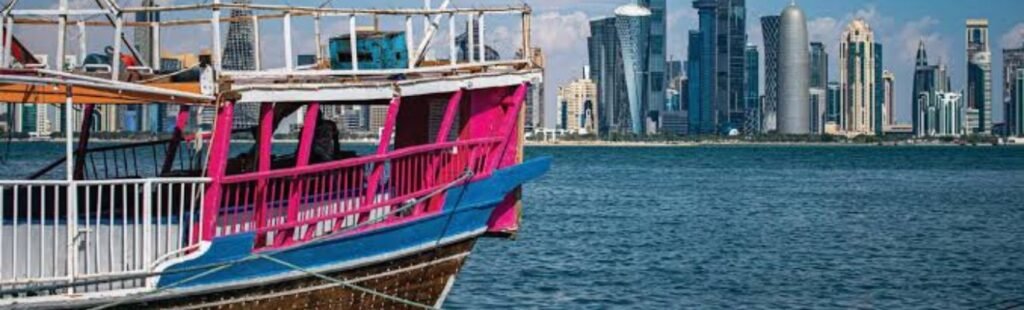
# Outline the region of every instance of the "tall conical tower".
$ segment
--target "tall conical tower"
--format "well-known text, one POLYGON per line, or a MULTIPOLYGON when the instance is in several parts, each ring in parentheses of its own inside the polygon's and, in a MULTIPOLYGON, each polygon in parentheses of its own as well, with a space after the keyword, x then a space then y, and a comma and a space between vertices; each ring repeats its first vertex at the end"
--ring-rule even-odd
MULTIPOLYGON (((247 19, 241 19, 245 21, 234 21, 230 23, 227 35, 227 39, 222 61, 222 68, 225 70, 255 70, 254 48, 253 27, 251 20, 247 19)), ((236 9, 231 12, 231 18, 247 17, 252 15, 252 11, 245 9, 236 9)), ((252 0, 234 0, 233 3, 238 4, 251 4, 252 0)))

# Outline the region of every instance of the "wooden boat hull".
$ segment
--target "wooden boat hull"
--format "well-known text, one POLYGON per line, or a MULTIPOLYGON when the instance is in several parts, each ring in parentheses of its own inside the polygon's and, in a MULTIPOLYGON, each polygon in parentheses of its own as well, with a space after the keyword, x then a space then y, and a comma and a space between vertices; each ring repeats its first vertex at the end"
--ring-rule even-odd
MULTIPOLYGON (((246 288, 172 298, 128 305, 122 308, 132 308, 221 309, 418 309, 418 307, 358 291, 312 276, 304 276, 300 278, 246 288)), ((352 284, 391 296, 426 305, 439 306, 447 295, 456 276, 468 258, 476 241, 476 237, 450 244, 425 250, 403 257, 349 270, 323 273, 339 279, 350 279, 352 284)))

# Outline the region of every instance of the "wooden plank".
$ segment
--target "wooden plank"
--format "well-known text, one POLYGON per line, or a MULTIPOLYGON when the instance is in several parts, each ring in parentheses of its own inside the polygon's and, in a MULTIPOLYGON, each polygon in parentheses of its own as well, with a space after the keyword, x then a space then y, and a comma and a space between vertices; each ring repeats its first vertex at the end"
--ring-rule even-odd
MULTIPOLYGON (((72 93, 75 104, 143 104, 157 102, 183 104, 203 104, 190 99, 128 91, 118 91, 90 88, 82 86, 75 86, 72 93)), ((35 104, 63 104, 66 99, 66 90, 64 85, 45 86, 20 84, 0 84, 0 102, 35 104)), ((200 89, 198 83, 154 83, 146 85, 165 89, 200 94, 200 89)))

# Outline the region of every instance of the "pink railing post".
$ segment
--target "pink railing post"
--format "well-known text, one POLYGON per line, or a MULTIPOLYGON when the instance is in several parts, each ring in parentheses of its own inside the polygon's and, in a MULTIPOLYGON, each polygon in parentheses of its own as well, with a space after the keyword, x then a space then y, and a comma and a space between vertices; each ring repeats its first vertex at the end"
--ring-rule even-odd
MULTIPOLYGON (((269 171, 271 167, 272 144, 274 125, 274 109, 272 103, 262 103, 260 111, 259 129, 258 146, 258 154, 257 173, 269 171)), ((255 231, 259 232, 266 225, 265 221, 266 213, 266 198, 267 178, 261 177, 257 180, 255 197, 254 218, 255 231)), ((258 233, 255 241, 257 247, 261 247, 265 241, 263 233, 258 233)))
MULTIPOLYGON (((439 144, 447 142, 449 136, 454 122, 455 116, 458 112, 463 95, 464 90, 460 88, 451 97, 446 108, 435 142, 439 144)), ((445 153, 443 152, 434 156, 425 174, 426 178, 425 186, 434 186, 441 171, 435 171, 443 168, 441 161, 445 153)), ((444 195, 439 195, 428 200, 426 212, 432 212, 439 210, 444 200, 444 195)), ((417 207, 412 215, 416 216, 422 213, 421 208, 417 207)), ((446 162, 443 166, 447 166, 446 162)))
MULTIPOLYGON (((296 156, 296 168, 304 167, 308 165, 319 111, 319 103, 313 102, 308 105, 302 129, 298 148, 296 156)), ((304 187, 301 181, 297 179, 292 181, 291 191, 289 196, 286 223, 294 223, 298 220, 299 210, 304 194, 304 187)), ((276 245, 287 245, 293 243, 294 226, 282 232, 276 237, 276 245)), ((296 178, 301 177, 297 175, 296 178)))
POLYGON ((211 241, 215 235, 216 224, 222 198, 222 181, 226 172, 227 162, 230 150, 230 142, 232 133, 234 101, 226 101, 217 106, 217 115, 213 132, 207 167, 207 173, 211 181, 206 192, 203 205, 203 213, 201 229, 201 238, 205 241, 211 241))
POLYGON ((528 88, 528 83, 523 83, 518 86, 516 92, 510 97, 506 97, 507 101, 503 100, 502 104, 510 106, 506 110, 505 118, 503 121, 501 129, 499 133, 502 140, 491 155, 490 162, 487 168, 486 173, 499 168, 506 154, 508 145, 512 139, 516 139, 518 135, 514 135, 517 124, 518 116, 525 98, 528 88))
POLYGON ((187 124, 190 114, 190 107, 186 105, 180 105, 177 117, 172 139, 169 144, 161 170, 161 175, 169 172, 173 167, 173 163, 177 155, 180 142, 183 140, 185 127, 187 124))
MULTIPOLYGON (((79 180, 84 179, 85 158, 87 155, 88 141, 90 136, 92 125, 92 115, 95 108, 95 104, 89 104, 84 107, 82 115, 83 115, 80 132, 78 148, 76 152, 76 158, 74 158, 74 173, 73 175, 74 179, 79 180)), ((67 126, 69 131, 72 126, 67 126)))
MULTIPOLYGON (((400 108, 401 100, 401 96, 394 96, 390 102, 386 119, 379 140, 379 144, 377 150, 377 155, 380 156, 387 154, 391 141, 391 137, 394 130, 398 113, 400 108)), ((362 204, 364 206, 372 205, 375 202, 378 188, 378 184, 382 178, 384 165, 388 160, 382 160, 373 163, 374 167, 367 184, 366 195, 362 204)), ((361 222, 368 220, 368 211, 358 216, 358 221, 361 222)))

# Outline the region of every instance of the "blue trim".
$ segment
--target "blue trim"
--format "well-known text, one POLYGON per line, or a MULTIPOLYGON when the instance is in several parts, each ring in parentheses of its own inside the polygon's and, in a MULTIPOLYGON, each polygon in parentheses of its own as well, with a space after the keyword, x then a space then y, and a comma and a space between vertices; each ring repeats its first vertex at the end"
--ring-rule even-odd
MULTIPOLYGON (((276 254, 274 256, 307 269, 325 268, 364 259, 411 250, 419 246, 429 246, 443 239, 480 231, 487 226, 487 222, 494 208, 513 189, 542 175, 550 169, 551 159, 544 156, 516 166, 496 171, 490 177, 448 191, 443 212, 416 221, 404 223, 304 246, 276 254)), ((222 285, 234 282, 256 281, 261 278, 280 276, 293 271, 277 264, 264 260, 253 260, 235 265, 176 287, 180 289, 192 288, 208 285, 222 285)), ((217 238, 213 240, 210 249, 199 257, 170 267, 165 271, 171 271, 234 261, 249 256, 252 252, 255 235, 248 233, 217 238)), ((163 287, 195 275, 205 270, 166 274, 159 279, 158 287, 163 287)))

